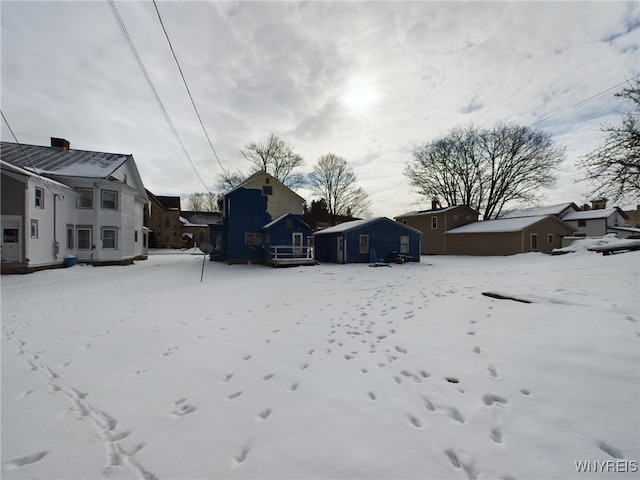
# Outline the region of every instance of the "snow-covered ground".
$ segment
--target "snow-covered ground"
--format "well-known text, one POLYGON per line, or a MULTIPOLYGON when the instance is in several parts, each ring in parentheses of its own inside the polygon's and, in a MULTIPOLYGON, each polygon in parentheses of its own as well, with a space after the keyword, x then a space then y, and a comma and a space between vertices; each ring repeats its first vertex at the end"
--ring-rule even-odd
POLYGON ((421 263, 372 268, 366 265, 324 265, 281 269, 205 262, 201 284, 202 255, 157 252, 148 259, 126 267, 81 266, 2 278, 2 479, 97 479, 154 478, 165 479, 449 479, 638 478, 640 423, 639 251, 608 256, 587 251, 559 256, 528 254, 505 257, 423 257, 421 263), (533 303, 485 297, 486 292, 533 303), (579 474, 576 461, 593 472, 579 474))

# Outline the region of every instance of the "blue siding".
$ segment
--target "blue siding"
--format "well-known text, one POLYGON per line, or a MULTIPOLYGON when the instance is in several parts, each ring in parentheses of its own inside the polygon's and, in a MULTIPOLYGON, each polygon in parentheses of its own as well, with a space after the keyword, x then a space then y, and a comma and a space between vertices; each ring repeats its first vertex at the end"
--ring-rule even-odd
POLYGON ((292 245, 293 237, 293 233, 303 233, 302 245, 306 247, 311 231, 310 227, 303 221, 302 215, 289 214, 267 229, 264 229, 264 233, 268 235, 268 242, 265 242, 265 261, 269 262, 271 259, 270 247, 278 245, 292 245), (292 225, 287 228, 287 220, 292 219, 292 225))
POLYGON ((393 252, 400 253, 402 236, 409 236, 409 251, 405 255, 411 256, 413 261, 420 262, 420 233, 390 219, 383 218, 378 221, 344 232, 334 232, 323 234, 319 232, 315 237, 314 242, 316 259, 321 262, 338 262, 337 253, 338 237, 344 237, 347 263, 368 263, 370 259, 369 254, 370 250, 375 250, 378 260, 383 261, 390 258, 393 252), (360 235, 369 235, 369 249, 366 253, 360 253, 360 235))
POLYGON ((267 212, 267 199, 260 190, 240 188, 230 193, 226 198, 225 213, 226 239, 227 256, 230 263, 240 261, 264 261, 264 245, 245 245, 245 233, 262 233, 262 227, 273 219, 267 212))

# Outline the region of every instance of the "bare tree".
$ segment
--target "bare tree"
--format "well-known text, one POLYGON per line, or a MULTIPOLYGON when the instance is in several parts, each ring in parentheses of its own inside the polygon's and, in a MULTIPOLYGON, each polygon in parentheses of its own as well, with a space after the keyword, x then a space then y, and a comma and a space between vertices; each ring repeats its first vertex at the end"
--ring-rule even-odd
POLYGON ((455 129, 446 136, 425 145, 414 152, 414 160, 406 166, 404 173, 418 194, 424 196, 429 200, 440 199, 450 205, 468 205, 480 212, 485 219, 498 217, 507 203, 516 202, 523 204, 532 203, 541 198, 540 190, 554 186, 556 178, 554 171, 564 159, 564 149, 555 146, 549 134, 513 124, 499 124, 491 128, 477 128, 473 126, 455 129))
POLYGON ((242 183, 249 175, 244 174, 238 170, 233 171, 231 170, 224 170, 218 182, 218 187, 222 192, 227 192, 233 189, 242 183))
POLYGON ((369 216, 370 201, 364 190, 356 185, 356 176, 346 160, 333 154, 326 154, 319 159, 317 164, 309 175, 308 182, 314 194, 324 201, 332 220, 332 224, 335 224, 335 217, 339 215, 358 216, 369 216))
POLYGON ((270 174, 289 188, 294 188, 302 186, 305 181, 304 175, 293 171, 304 165, 304 161, 302 157, 294 152, 285 142, 271 133, 266 143, 259 143, 253 142, 247 145, 241 152, 242 156, 252 164, 252 173, 262 170, 270 174))
POLYGON ((214 212, 219 211, 218 205, 219 195, 211 192, 196 192, 188 196, 187 203, 187 211, 204 212, 214 212))
POLYGON ((591 195, 596 198, 607 198, 615 203, 640 199, 640 79, 636 78, 634 82, 629 82, 628 86, 614 95, 632 101, 632 111, 622 116, 622 126, 603 125, 602 130, 608 134, 603 145, 580 159, 576 166, 584 171, 577 181, 586 181, 592 186, 591 195))

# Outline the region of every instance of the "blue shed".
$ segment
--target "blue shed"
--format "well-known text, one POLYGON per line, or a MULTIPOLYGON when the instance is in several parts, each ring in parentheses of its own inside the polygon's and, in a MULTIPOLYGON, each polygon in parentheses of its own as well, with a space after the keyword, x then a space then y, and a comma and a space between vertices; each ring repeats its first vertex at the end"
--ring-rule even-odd
POLYGON ((372 263, 376 261, 389 261, 397 256, 410 261, 420 262, 420 250, 421 232, 413 228, 399 223, 385 217, 374 218, 347 222, 316 232, 314 236, 314 243, 315 257, 317 261, 331 263, 372 263))
POLYGON ((271 266, 316 264, 312 254, 312 250, 309 246, 309 240, 311 232, 311 228, 303 220, 302 215, 297 215, 289 213, 283 215, 267 224, 262 228, 264 236, 265 263, 271 266))

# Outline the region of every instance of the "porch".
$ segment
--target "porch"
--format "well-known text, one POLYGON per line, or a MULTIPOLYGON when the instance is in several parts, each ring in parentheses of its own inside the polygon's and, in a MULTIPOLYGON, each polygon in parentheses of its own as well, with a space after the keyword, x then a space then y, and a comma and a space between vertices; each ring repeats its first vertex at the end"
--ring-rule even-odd
POLYGON ((315 265, 316 263, 313 252, 313 247, 305 246, 279 245, 272 245, 270 248, 270 257, 269 262, 271 266, 275 267, 284 266, 315 265))

